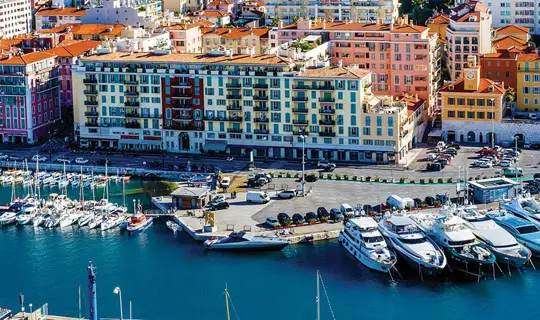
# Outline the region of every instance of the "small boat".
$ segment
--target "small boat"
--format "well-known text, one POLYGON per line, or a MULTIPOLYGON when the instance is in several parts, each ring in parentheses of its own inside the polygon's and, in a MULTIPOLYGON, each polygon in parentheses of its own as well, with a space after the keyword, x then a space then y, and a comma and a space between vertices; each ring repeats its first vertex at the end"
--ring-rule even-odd
POLYGON ((16 214, 17 213, 8 211, 9 212, 6 212, 0 216, 0 226, 6 226, 12 224, 16 222, 16 214))
POLYGON ((123 221, 123 218, 120 216, 115 214, 111 214, 102 222, 101 226, 101 230, 103 231, 115 228, 123 221))
POLYGON ((176 234, 177 231, 181 229, 181 226, 175 222, 171 220, 168 220, 166 223, 167 228, 168 228, 176 234))
POLYGON ((90 229, 94 229, 100 227, 101 224, 103 220, 103 216, 100 214, 99 214, 95 216, 94 217, 88 224, 90 229))
POLYGON ((394 249, 412 268, 417 269, 422 277, 424 270, 429 274, 440 274, 446 266, 447 262, 445 255, 439 246, 422 232, 409 217, 398 215, 390 215, 382 218, 379 224, 379 229, 382 235, 385 237, 390 248, 394 249))
POLYGON ((91 214, 85 214, 81 216, 81 217, 78 221, 78 226, 81 227, 87 226, 93 218, 93 215, 91 214))
POLYGON ((367 267, 374 270, 387 273, 391 271, 397 260, 395 253, 388 249, 387 244, 378 229, 378 226, 374 219, 369 217, 353 218, 346 222, 344 230, 340 232, 338 240, 347 250, 350 254, 367 267))
POLYGON ((493 211, 489 211, 486 215, 516 238, 517 241, 530 249, 535 257, 540 257, 540 228, 535 224, 527 220, 518 217, 503 210, 495 210, 493 211))
POLYGON ((24 225, 31 224, 35 215, 31 213, 22 213, 18 215, 17 215, 16 219, 18 224, 20 225, 24 225))
POLYGON ((506 200, 500 201, 500 207, 504 208, 509 212, 518 217, 529 221, 540 227, 540 205, 533 197, 529 196, 519 196, 521 197, 514 198, 510 200, 506 200))
POLYGON ((132 232, 130 233, 139 232, 145 230, 152 225, 153 221, 153 217, 147 218, 144 214, 140 213, 138 213, 132 217, 127 227, 127 231, 132 232))
POLYGON ((209 250, 238 251, 256 251, 277 250, 281 250, 290 244, 288 241, 277 237, 254 236, 251 234, 244 232, 239 232, 237 233, 233 232, 227 237, 219 239, 209 239, 204 242, 204 248, 209 250))
POLYGON ((519 243, 510 233, 498 225, 491 219, 487 216, 479 212, 473 207, 466 207, 457 211, 457 215, 465 220, 465 224, 475 235, 479 241, 483 242, 490 251, 495 254, 498 263, 520 267, 529 261, 532 255, 531 251, 523 245, 519 243))

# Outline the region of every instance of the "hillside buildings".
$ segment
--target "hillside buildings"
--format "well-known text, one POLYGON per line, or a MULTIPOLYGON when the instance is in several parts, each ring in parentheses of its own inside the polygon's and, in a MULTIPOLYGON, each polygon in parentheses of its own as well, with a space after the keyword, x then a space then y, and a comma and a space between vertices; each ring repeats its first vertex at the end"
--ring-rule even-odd
POLYGON ((2 0, 0 3, 0 39, 10 39, 17 36, 26 34, 32 32, 32 21, 33 19, 31 11, 31 0, 2 0))

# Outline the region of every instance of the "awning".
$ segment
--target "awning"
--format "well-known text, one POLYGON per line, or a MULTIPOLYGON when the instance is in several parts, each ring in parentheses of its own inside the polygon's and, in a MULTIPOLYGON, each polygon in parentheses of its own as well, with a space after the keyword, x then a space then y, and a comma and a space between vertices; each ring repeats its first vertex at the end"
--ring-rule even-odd
POLYGON ((227 146, 227 141, 225 140, 206 140, 206 141, 203 148, 206 151, 225 151, 225 150, 227 146))
POLYGON ((368 102, 368 103, 370 106, 374 106, 380 103, 380 99, 379 99, 375 97, 371 99, 368 102))
POLYGON ((119 142, 121 144, 125 144, 144 145, 151 145, 158 146, 162 145, 162 142, 158 140, 143 140, 125 139, 120 139, 119 142))
POLYGON ((231 148, 239 148, 250 149, 254 149, 265 150, 273 147, 273 146, 255 145, 230 145, 229 143, 228 147, 231 148))
POLYGON ((443 133, 442 129, 438 128, 436 128, 432 130, 428 135, 430 137, 441 137, 443 133))
POLYGON ((317 41, 322 37, 319 35, 310 35, 306 37, 302 40, 308 42, 313 42, 317 41))
MULTIPOLYGON (((394 152, 394 149, 392 147, 378 146, 353 145, 332 145, 316 144, 306 143, 305 148, 313 149, 317 149, 321 151, 361 151, 384 152, 394 152)), ((297 143, 293 146, 296 148, 302 148, 302 143, 297 143)))

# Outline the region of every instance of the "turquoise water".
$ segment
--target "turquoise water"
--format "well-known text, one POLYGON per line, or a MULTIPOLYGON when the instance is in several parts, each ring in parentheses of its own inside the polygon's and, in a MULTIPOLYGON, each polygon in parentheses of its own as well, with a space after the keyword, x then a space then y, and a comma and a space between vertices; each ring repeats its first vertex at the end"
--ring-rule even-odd
MULTIPOLYGON (((284 319, 315 319, 316 271, 320 269, 336 319, 411 319, 415 318, 460 319, 534 319, 538 314, 536 305, 540 290, 540 271, 526 269, 521 273, 514 271, 511 277, 498 274, 497 280, 488 280, 477 283, 439 279, 431 279, 422 284, 413 273, 406 275, 404 280, 393 282, 385 276, 367 270, 353 259, 335 242, 289 247, 282 252, 253 254, 232 254, 203 251, 201 245, 184 234, 174 235, 160 221, 144 233, 132 236, 115 231, 109 232, 82 230, 49 230, 13 226, 0 230, 0 304, 18 310, 18 294, 24 293, 26 302, 37 306, 48 301, 50 313, 76 317, 78 313, 78 285, 82 285, 83 299, 83 316, 87 317, 86 266, 91 259, 97 267, 98 309, 100 318, 119 318, 118 296, 112 293, 115 286, 121 286, 124 302, 124 315, 128 315, 128 301, 133 301, 133 319, 226 319, 223 289, 228 286, 238 318, 267 320, 284 319)), ((322 299, 322 319, 332 319, 324 293, 322 299)), ((10 189, 0 189, 0 199, 9 198, 10 189)), ((143 183, 135 180, 129 187, 138 187, 143 183)), ((111 194, 122 194, 111 189, 111 194)))

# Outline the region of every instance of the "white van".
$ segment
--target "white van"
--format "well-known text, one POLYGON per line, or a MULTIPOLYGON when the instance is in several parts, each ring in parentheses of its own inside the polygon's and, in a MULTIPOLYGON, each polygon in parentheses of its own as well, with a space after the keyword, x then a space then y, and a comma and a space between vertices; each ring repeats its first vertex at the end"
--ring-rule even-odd
POLYGON ((407 201, 406 201, 402 198, 396 195, 392 195, 388 197, 386 201, 388 205, 392 208, 394 207, 397 209, 405 209, 407 205, 407 201))
POLYGON ((247 192, 246 201, 249 203, 266 203, 270 201, 270 197, 268 196, 266 192, 258 191, 249 191, 247 192))
POLYGON ((348 204, 344 203, 345 204, 341 204, 340 208, 340 212, 345 216, 343 217, 350 217, 354 216, 354 211, 352 207, 348 204))
POLYGON ((402 199, 406 202, 406 206, 410 208, 414 208, 415 207, 415 203, 413 199, 408 197, 402 199))
POLYGON ((437 147, 441 149, 445 149, 443 148, 447 145, 446 144, 444 141, 441 141, 437 142, 436 148, 437 147))

